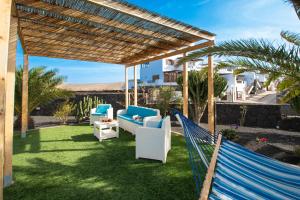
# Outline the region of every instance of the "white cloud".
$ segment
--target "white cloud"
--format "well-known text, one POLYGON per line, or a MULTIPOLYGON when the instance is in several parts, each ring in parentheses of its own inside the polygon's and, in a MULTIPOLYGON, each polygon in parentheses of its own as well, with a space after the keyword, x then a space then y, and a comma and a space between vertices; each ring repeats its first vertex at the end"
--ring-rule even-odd
POLYGON ((217 35, 217 41, 230 40, 241 39, 258 38, 262 38, 272 40, 279 40, 280 38, 280 33, 282 29, 278 27, 271 27, 265 26, 267 27, 238 27, 219 29, 214 30, 214 31, 217 35))

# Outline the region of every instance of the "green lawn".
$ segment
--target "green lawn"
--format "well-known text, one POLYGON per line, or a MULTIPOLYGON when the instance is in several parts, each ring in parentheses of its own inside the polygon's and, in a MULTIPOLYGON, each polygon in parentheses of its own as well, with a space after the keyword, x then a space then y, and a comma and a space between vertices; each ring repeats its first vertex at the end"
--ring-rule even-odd
POLYGON ((135 159, 135 142, 133 136, 125 132, 121 132, 120 138, 105 140, 100 144, 92 134, 92 127, 83 125, 81 126, 65 126, 31 131, 26 139, 22 139, 16 134, 14 138, 14 152, 13 163, 14 183, 11 187, 4 189, 5 200, 55 200, 59 199, 68 200, 82 199, 83 200, 101 199, 105 200, 114 199, 142 200, 175 199, 181 200, 186 199, 195 199, 193 178, 188 160, 188 156, 183 137, 174 135, 172 137, 172 148, 168 155, 167 163, 164 166, 161 162, 142 159, 138 160, 135 159))

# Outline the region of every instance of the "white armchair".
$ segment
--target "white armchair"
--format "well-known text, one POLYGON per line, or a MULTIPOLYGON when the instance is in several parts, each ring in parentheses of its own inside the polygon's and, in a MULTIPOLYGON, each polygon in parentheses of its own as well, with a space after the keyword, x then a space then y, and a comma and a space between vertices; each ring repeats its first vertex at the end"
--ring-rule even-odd
POLYGON ((113 107, 109 104, 100 104, 96 107, 98 108, 92 108, 90 112, 90 125, 93 125, 95 121, 96 121, 102 118, 106 118, 113 119, 113 107))
POLYGON ((162 124, 160 121, 153 121, 149 120, 144 127, 140 127, 135 130, 136 140, 136 159, 140 158, 144 158, 158 160, 163 161, 161 162, 166 163, 167 155, 168 152, 171 148, 171 129, 170 116, 166 116, 162 121, 162 124), (154 128, 158 126, 161 123, 161 127, 159 128, 154 128))

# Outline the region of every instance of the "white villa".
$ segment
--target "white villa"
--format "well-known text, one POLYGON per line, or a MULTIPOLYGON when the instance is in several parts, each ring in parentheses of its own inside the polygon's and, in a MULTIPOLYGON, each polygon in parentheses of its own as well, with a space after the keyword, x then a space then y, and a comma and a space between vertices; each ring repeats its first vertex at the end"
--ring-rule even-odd
MULTIPOLYGON (((233 75, 234 67, 229 67, 229 68, 218 70, 220 75, 227 79, 228 85, 226 92, 226 96, 225 100, 232 102, 239 101, 244 101, 255 90, 261 92, 268 90, 274 91, 276 86, 272 85, 267 89, 263 86, 267 79, 266 75, 253 72, 246 72, 239 75, 233 75)), ((138 82, 139 86, 148 86, 152 87, 165 86, 177 86, 176 80, 179 75, 181 75, 183 68, 182 66, 176 66, 177 60, 182 56, 174 56, 167 58, 142 64, 138 67, 140 67, 139 81, 138 82)), ((188 63, 188 71, 195 70, 199 70, 205 66, 207 66, 207 61, 202 59, 198 59, 188 63)), ((133 88, 133 79, 129 83, 129 88, 133 88)))

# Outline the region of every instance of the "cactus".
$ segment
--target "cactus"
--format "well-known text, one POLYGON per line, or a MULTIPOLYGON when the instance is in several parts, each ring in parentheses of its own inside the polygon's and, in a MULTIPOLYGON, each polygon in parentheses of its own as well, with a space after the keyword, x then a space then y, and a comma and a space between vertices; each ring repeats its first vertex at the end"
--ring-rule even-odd
POLYGON ((76 119, 78 123, 80 122, 88 119, 90 115, 90 110, 93 108, 97 107, 98 104, 100 104, 104 103, 104 101, 96 96, 93 97, 93 98, 89 96, 84 96, 83 99, 78 102, 77 101, 76 108, 76 119))

